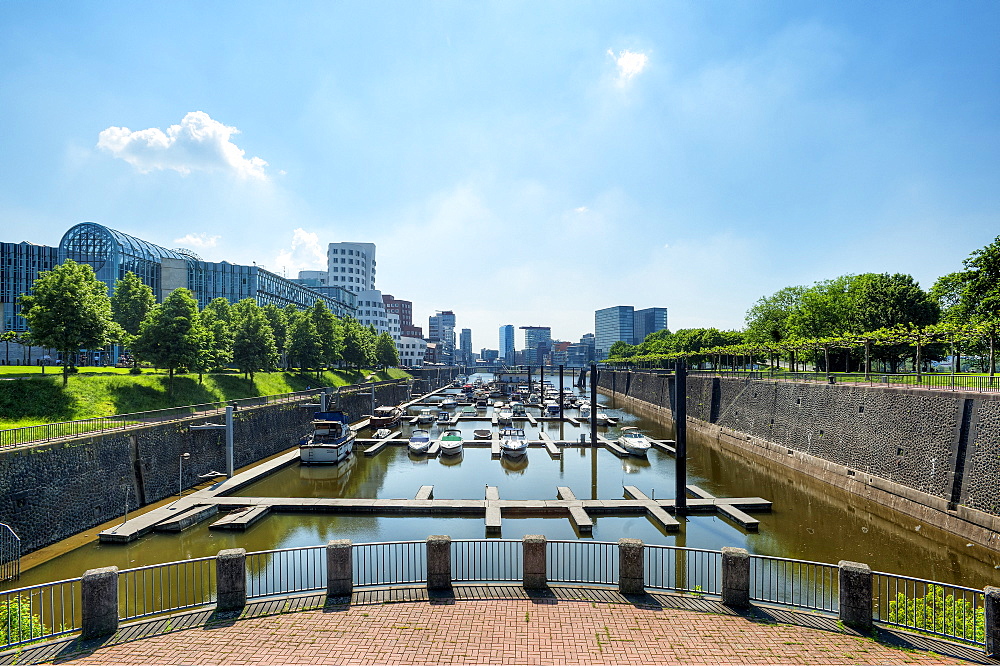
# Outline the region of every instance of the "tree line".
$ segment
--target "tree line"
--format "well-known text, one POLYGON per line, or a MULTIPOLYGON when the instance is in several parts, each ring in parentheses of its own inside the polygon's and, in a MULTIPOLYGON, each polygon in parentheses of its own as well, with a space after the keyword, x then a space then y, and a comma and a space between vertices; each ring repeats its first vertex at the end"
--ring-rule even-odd
POLYGON ((720 364, 723 357, 738 358, 753 365, 755 358, 776 365, 786 361, 793 372, 802 364, 810 363, 825 371, 871 371, 873 361, 895 373, 908 361, 919 374, 929 361, 954 355, 954 367, 961 368, 962 358, 976 360, 984 371, 995 374, 997 337, 1000 332, 1000 235, 992 243, 971 253, 963 262, 963 269, 940 277, 927 292, 908 274, 875 274, 847 275, 806 286, 791 286, 759 299, 747 312, 745 330, 722 332, 710 329, 653 332, 639 346, 618 342, 611 347, 610 363, 657 363, 679 358, 709 359, 720 364))
POLYGON ((379 333, 350 316, 339 318, 320 299, 304 311, 291 304, 281 308, 270 304, 262 307, 251 297, 233 304, 224 298, 216 298, 201 310, 191 290, 178 287, 159 305, 150 287, 130 272, 116 282, 112 296, 108 297, 106 285, 97 279, 91 266, 69 260, 50 271, 42 272, 33 285, 32 294, 20 296, 21 312, 29 324, 28 341, 58 351, 63 359, 63 384, 74 370, 73 361, 79 349, 100 350, 115 342, 130 351, 134 372, 139 372, 143 361, 168 371, 171 387, 175 371, 203 374, 235 367, 252 380, 255 372, 295 368, 310 373, 338 367, 356 368, 399 365, 399 357, 390 333, 379 333))

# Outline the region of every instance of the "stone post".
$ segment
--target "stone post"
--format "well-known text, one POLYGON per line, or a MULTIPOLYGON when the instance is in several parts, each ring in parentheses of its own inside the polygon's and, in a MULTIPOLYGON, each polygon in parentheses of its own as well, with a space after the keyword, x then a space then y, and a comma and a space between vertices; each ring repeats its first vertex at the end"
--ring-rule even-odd
POLYGON ((433 535, 428 537, 426 544, 427 578, 427 586, 428 590, 448 589, 452 588, 451 569, 451 540, 449 536, 439 535, 433 535))
POLYGON ((984 589, 985 599, 985 651, 987 656, 994 658, 1000 658, 1000 588, 989 586, 984 589))
POLYGON ((625 595, 641 595, 645 593, 644 584, 644 545, 641 540, 628 538, 619 539, 619 592, 625 595))
POLYGON ((327 570, 327 597, 350 597, 353 592, 353 548, 351 540, 346 539, 330 540, 326 548, 327 570))
POLYGON ((114 634, 117 630, 119 621, 118 606, 118 568, 112 566, 88 570, 83 574, 81 585, 81 612, 82 616, 81 639, 86 640, 103 637, 114 634))
POLYGON ((722 602, 727 606, 735 608, 746 608, 750 606, 750 559, 747 550, 740 548, 722 547, 722 602))
POLYGON ((546 538, 542 535, 525 535, 522 541, 523 551, 523 588, 528 589, 543 589, 547 587, 547 557, 546 538))
POLYGON ((841 560, 838 564, 839 570, 839 594, 840 620, 847 626, 866 632, 873 627, 873 586, 871 570, 867 564, 841 560))
POLYGON ((216 609, 219 612, 241 611, 246 603, 246 552, 243 548, 222 550, 216 555, 217 604, 216 609))

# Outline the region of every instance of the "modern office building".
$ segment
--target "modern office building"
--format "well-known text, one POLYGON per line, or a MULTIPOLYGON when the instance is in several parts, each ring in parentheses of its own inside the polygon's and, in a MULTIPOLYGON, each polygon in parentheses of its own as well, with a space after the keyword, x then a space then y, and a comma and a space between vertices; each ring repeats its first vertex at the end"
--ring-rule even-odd
POLYGON ((499 356, 499 351, 485 348, 480 350, 480 359, 485 362, 494 362, 498 360, 499 356))
POLYGON ((328 284, 341 286, 355 292, 375 289, 376 262, 375 257, 376 245, 371 243, 342 242, 329 244, 327 253, 328 267, 328 284))
POLYGON ((459 363, 469 364, 473 363, 474 359, 472 349, 472 333, 471 329, 465 328, 461 330, 459 338, 459 363))
POLYGON ((399 316, 401 335, 405 337, 419 338, 423 338, 422 328, 413 325, 412 318, 412 302, 404 300, 396 299, 391 295, 387 294, 383 294, 383 299, 386 311, 390 313, 395 313, 399 316))
POLYGON ((117 281, 131 271, 151 288, 157 300, 161 302, 177 287, 190 288, 202 308, 215 298, 222 297, 234 303, 245 298, 253 298, 261 305, 273 304, 282 307, 291 303, 304 309, 321 299, 338 316, 353 314, 353 305, 348 293, 325 294, 256 266, 247 266, 222 262, 206 262, 189 250, 171 250, 93 222, 84 222, 71 227, 63 236, 58 247, 5 243, 0 245, 0 291, 3 313, 0 323, 5 330, 25 331, 26 323, 19 315, 17 297, 30 291, 32 283, 40 271, 49 270, 69 259, 92 266, 98 279, 106 284, 111 295, 117 281))
POLYGON ((508 364, 513 364, 515 348, 514 339, 514 326, 510 324, 499 326, 499 359, 508 364))
POLYGON ((526 353, 527 364, 541 364, 545 363, 546 356, 551 352, 552 343, 551 334, 551 327, 529 326, 523 326, 519 328, 525 331, 525 344, 524 349, 526 353))
POLYGON ((667 328, 667 309, 656 307, 637 311, 631 306, 614 306, 595 311, 595 359, 600 360, 607 358, 610 348, 615 342, 622 341, 633 345, 641 343, 649 333, 667 328))

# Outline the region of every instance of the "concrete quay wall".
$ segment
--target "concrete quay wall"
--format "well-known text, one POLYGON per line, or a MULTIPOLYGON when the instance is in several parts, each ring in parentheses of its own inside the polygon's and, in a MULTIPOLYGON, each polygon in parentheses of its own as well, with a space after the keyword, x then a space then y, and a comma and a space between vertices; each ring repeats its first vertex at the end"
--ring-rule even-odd
MULTIPOLYGON (((709 437, 723 447, 802 472, 991 548, 1000 548, 1000 436, 1000 396, 934 390, 800 383, 689 376, 687 403, 689 427, 709 437)), ((598 387, 631 409, 661 420, 672 422, 673 377, 667 374, 601 371, 598 387)))
MULTIPOLYGON (((206 423, 224 424, 224 414, 189 418, 0 451, 0 520, 10 525, 22 540, 22 553, 30 552, 124 515, 126 504, 129 512, 177 494, 181 484, 187 489, 205 480, 198 475, 226 471, 225 430, 190 430, 190 426, 206 423), (181 454, 190 453, 181 470, 179 463, 181 454)), ((234 464, 237 469, 291 448, 307 432, 316 406, 302 403, 287 403, 240 409, 234 412, 234 464)), ((343 390, 334 407, 346 412, 353 421, 371 412, 371 393, 366 390, 355 392, 343 390)), ((408 400, 407 384, 376 386, 377 405, 397 404, 408 400)))

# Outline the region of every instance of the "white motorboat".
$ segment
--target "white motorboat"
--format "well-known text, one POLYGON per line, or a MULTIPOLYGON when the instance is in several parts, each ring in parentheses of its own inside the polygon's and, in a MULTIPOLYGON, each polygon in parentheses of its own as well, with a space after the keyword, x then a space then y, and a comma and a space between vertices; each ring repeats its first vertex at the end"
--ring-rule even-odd
POLYGON ((586 421, 590 421, 591 412, 591 408, 590 404, 586 403, 581 403, 578 407, 580 419, 586 421))
POLYGON ((474 434, 475 438, 479 440, 490 440, 492 437, 492 431, 488 429, 475 429, 474 434))
POLYGON ((316 412, 312 421, 313 431, 300 446, 300 461, 305 464, 336 464, 348 458, 351 454, 356 434, 351 428, 346 415, 338 410, 331 412, 316 412))
POLYGON ((457 407, 458 403, 455 397, 449 395, 442 400, 440 404, 441 408, 446 409, 451 409, 457 407))
POLYGON ((527 451, 528 442, 522 428, 502 428, 499 433, 501 454, 513 458, 519 458, 524 456, 527 451))
POLYGON ((391 429, 387 428, 382 428, 375 431, 373 435, 374 439, 380 440, 388 438, 392 433, 391 429))
POLYGON ((441 456, 448 456, 460 454, 463 449, 464 439, 459 429, 447 429, 439 440, 440 452, 441 456))
POLYGON ((421 409, 418 415, 417 420, 418 423, 431 423, 435 421, 435 416, 430 408, 424 408, 426 409, 421 409))
POLYGON ((450 412, 446 411, 439 411, 436 420, 437 424, 451 424, 453 416, 450 412))
POLYGON ((477 417, 477 411, 475 407, 471 406, 464 406, 461 411, 461 417, 477 417))
POLYGON ((624 427, 617 441, 617 443, 633 456, 646 457, 651 445, 648 439, 641 433, 637 427, 624 427))
POLYGON ((519 402, 515 402, 510 405, 513 417, 518 418, 523 418, 527 416, 524 404, 519 402))
POLYGON ((512 423, 513 417, 513 412, 511 408, 507 407, 503 407, 498 413, 498 422, 502 424, 508 424, 512 423))
POLYGON ((547 401, 545 405, 545 412, 547 416, 552 417, 558 417, 560 412, 560 408, 559 404, 554 401, 547 401))
POLYGON ((610 420, 609 416, 604 411, 598 410, 596 417, 596 423, 599 425, 610 425, 610 420))
POLYGON ((430 446, 430 441, 429 432, 425 429, 414 429, 412 432, 408 442, 408 449, 411 453, 418 454, 425 454, 430 446))

